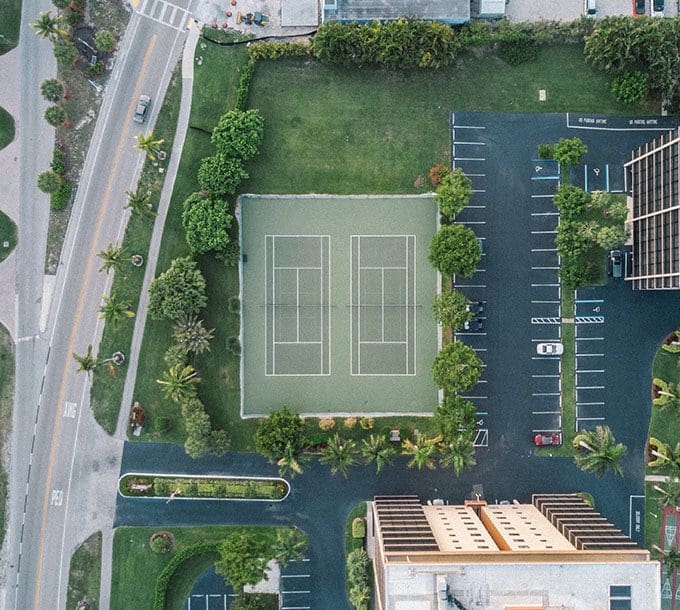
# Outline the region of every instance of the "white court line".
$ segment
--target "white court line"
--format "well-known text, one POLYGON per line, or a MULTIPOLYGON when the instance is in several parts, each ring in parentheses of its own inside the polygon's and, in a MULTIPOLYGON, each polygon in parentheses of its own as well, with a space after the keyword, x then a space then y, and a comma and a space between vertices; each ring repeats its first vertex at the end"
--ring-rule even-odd
POLYGON ((296 270, 296 342, 299 342, 300 334, 300 289, 299 270, 296 270))
POLYGON ((483 142, 462 141, 454 141, 453 143, 457 145, 487 145, 483 142))
POLYGON ((538 248, 533 248, 532 247, 531 252, 557 252, 557 248, 544 248, 546 249, 538 248))
POLYGON ((536 213, 531 213, 531 216, 559 216, 559 212, 534 212, 536 213))
POLYGON ((274 344, 277 345, 323 345, 323 341, 275 341, 274 344))
POLYGON ((384 293, 385 289, 384 280, 384 268, 381 271, 381 339, 384 343, 385 329, 385 323, 384 325, 385 318, 384 314, 385 312, 384 293))
POLYGON ((367 341, 363 340, 359 342, 362 345, 407 345, 408 341, 367 341))
POLYGON ((363 266, 358 268, 361 270, 383 270, 387 269, 388 270, 402 270, 406 269, 406 267, 398 266, 389 266, 385 267, 371 266, 363 266))
MULTIPOLYGON (((276 375, 276 345, 274 342, 276 338, 276 309, 272 309, 272 314, 272 375, 276 375)), ((276 304, 276 273, 273 271, 272 276, 273 287, 272 285, 272 295, 273 303, 276 304)), ((276 266, 275 251, 275 247, 276 237, 272 235, 271 243, 272 241, 272 266, 276 266)))
MULTIPOLYGON (((322 268, 323 267, 313 266, 302 266, 298 267, 288 266, 274 266, 273 269, 276 270, 321 270, 322 268)), ((319 236, 322 237, 324 236, 319 236)))

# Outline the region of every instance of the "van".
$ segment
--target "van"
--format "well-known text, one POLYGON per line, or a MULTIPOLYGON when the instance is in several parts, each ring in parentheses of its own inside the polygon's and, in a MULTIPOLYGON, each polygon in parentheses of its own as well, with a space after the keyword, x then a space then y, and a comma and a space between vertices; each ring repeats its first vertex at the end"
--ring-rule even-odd
POLYGON ((608 267, 609 275, 615 279, 619 279, 623 277, 623 267, 622 254, 620 250, 613 250, 609 252, 608 267))
POLYGON ((595 18, 597 13, 596 0, 584 0, 584 13, 587 17, 591 18, 595 18))

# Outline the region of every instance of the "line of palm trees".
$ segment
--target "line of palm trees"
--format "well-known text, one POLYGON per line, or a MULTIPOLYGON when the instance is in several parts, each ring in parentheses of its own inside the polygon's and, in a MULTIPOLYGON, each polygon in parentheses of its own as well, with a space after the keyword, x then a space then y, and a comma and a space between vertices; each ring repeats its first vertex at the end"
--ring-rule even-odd
POLYGON ((608 426, 596 426, 596 429, 583 430, 576 434, 573 440, 573 447, 579 451, 575 456, 575 463, 583 471, 602 477, 611 470, 616 474, 622 476, 623 472, 621 463, 627 451, 626 446, 621 443, 617 443, 613 434, 608 426))
MULTIPOLYGON (((320 462, 329 466, 332 474, 341 474, 347 478, 351 468, 361 464, 368 465, 375 464, 377 474, 386 467, 391 466, 395 457, 399 454, 411 456, 406 466, 420 470, 436 468, 437 460, 442 467, 453 469, 456 475, 476 464, 474 457, 475 449, 471 438, 462 434, 446 441, 441 435, 431 438, 426 437, 423 433, 417 433, 414 439, 404 439, 400 446, 388 440, 386 434, 371 434, 367 439, 362 439, 360 443, 353 439, 341 437, 337 432, 328 439, 319 456, 320 462)), ((278 462, 281 476, 288 474, 292 476, 302 473, 304 464, 309 458, 310 454, 299 454, 290 444, 278 462)))

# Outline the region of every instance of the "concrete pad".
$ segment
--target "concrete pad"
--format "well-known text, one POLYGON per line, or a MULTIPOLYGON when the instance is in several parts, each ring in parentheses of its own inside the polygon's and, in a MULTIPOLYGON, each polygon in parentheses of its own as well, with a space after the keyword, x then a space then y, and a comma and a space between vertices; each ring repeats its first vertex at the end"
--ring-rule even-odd
POLYGON ((16 341, 15 331, 16 317, 15 289, 16 263, 16 251, 13 251, 0 265, 0 286, 4 287, 0 292, 0 324, 5 326, 14 340, 16 341))
POLYGON ((266 568, 267 578, 254 586, 244 586, 244 592, 249 593, 259 593, 278 594, 280 589, 280 566, 278 562, 274 560, 270 560, 266 568))
POLYGON ((318 4, 317 0, 281 0, 281 25, 285 27, 306 26, 317 26, 319 23, 319 17, 318 4))
POLYGON ((56 275, 45 275, 43 281, 43 290, 41 304, 40 320, 39 324, 40 332, 45 332, 46 328, 55 287, 56 279, 56 275))

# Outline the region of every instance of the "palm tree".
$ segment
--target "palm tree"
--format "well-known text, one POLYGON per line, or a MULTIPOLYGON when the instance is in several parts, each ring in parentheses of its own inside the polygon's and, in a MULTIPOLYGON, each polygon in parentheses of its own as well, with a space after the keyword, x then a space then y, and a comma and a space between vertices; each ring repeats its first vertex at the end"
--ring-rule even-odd
POLYGON ((657 545, 653 545, 653 549, 658 553, 658 558, 661 562, 667 566, 670 572, 673 572, 675 568, 680 568, 680 552, 674 549, 662 549, 657 545))
POLYGON ((656 377, 653 382, 658 388, 658 397, 653 400, 653 404, 663 409, 669 408, 677 410, 680 409, 680 384, 676 384, 670 383, 656 377))
POLYGON ((128 191, 126 192, 128 199, 125 208, 130 209, 133 215, 145 216, 150 217, 154 217, 158 214, 153 210, 153 206, 150 202, 150 191, 141 192, 139 188, 134 192, 128 191))
POLYGON ((214 336, 214 329, 206 329, 203 325, 203 321, 194 316, 184 316, 176 322, 173 331, 173 336, 186 352, 193 352, 197 355, 210 350, 210 342, 214 336))
POLYGON ((85 372, 89 376, 91 372, 95 369, 98 364, 96 357, 93 354, 93 345, 88 345, 86 353, 83 355, 79 355, 75 353, 72 354, 78 365, 77 373, 85 372))
POLYGON ((657 500, 662 507, 676 507, 680 506, 680 482, 669 479, 667 481, 666 487, 662 487, 654 484, 653 489, 659 493, 657 500))
POLYGON ((189 398, 193 397, 195 393, 195 385, 201 381, 196 370, 190 365, 176 365, 163 372, 162 379, 155 380, 159 384, 165 387, 163 389, 165 398, 169 398, 175 402, 182 402, 189 398))
POLYGON ((279 530, 272 546, 272 551, 275 559, 285 568, 291 561, 298 561, 302 559, 307 549, 308 544, 306 536, 301 530, 296 528, 283 531, 279 530))
POLYGON ((68 33, 68 29, 63 26, 63 17, 58 14, 53 17, 49 11, 40 14, 36 21, 30 25, 36 30, 36 34, 53 42, 59 38, 67 37, 68 33))
POLYGON ((125 256, 125 248, 124 248, 113 243, 110 243, 105 250, 99 252, 97 256, 101 258, 104 262, 99 271, 106 271, 107 275, 111 269, 119 269, 123 262, 129 260, 129 258, 125 256))
POLYGON ((365 461, 366 465, 375 462, 376 468, 378 474, 384 467, 392 465, 392 458, 396 455, 397 451, 395 447, 391 445, 384 434, 375 435, 371 434, 368 439, 364 439, 360 450, 361 454, 365 461))
POLYGON ((584 471, 594 474, 599 477, 604 476, 610 468, 618 475, 623 475, 621 461, 627 450, 624 444, 617 443, 609 427, 605 426, 598 426, 593 430, 583 430, 576 435, 573 441, 574 447, 585 450, 574 457, 578 467, 584 471))
POLYGON ((445 468, 452 467, 457 477, 464 469, 472 467, 476 465, 476 460, 474 459, 475 449, 472 439, 464 435, 457 435, 451 442, 444 445, 440 448, 442 455, 440 462, 441 466, 445 468))
POLYGON ((136 147, 139 150, 145 152, 149 159, 154 160, 160 151, 160 147, 163 143, 165 139, 160 139, 156 140, 151 132, 145 135, 140 132, 135 138, 137 142, 136 147))
POLYGON ((279 467, 279 475, 284 477, 287 473, 293 478, 294 476, 303 472, 303 465, 304 459, 295 449, 289 441, 285 447, 283 456, 276 462, 279 467))
POLYGON ((330 465, 332 475, 340 472, 347 478, 350 468, 358 463, 356 455, 357 451, 356 442, 350 439, 342 439, 337 433, 329 439, 327 445, 320 458, 321 463, 330 465))
POLYGON ((680 442, 677 442, 674 448, 665 445, 662 451, 651 450, 654 456, 663 460, 662 465, 667 466, 670 470, 672 476, 676 476, 680 475, 680 442))
POLYGON ((120 321, 125 318, 131 318, 135 316, 135 313, 130 309, 131 305, 131 301, 123 301, 116 298, 115 293, 113 293, 109 296, 103 295, 103 303, 100 307, 100 319, 104 319, 108 323, 110 323, 113 329, 117 330, 120 321))
POLYGON ((420 470, 424 468, 432 470, 436 467, 433 457, 437 448, 437 444, 441 442, 443 437, 439 436, 429 439, 422 433, 419 432, 416 436, 415 443, 407 438, 402 441, 402 454, 413 456, 407 465, 409 468, 416 467, 420 470))

